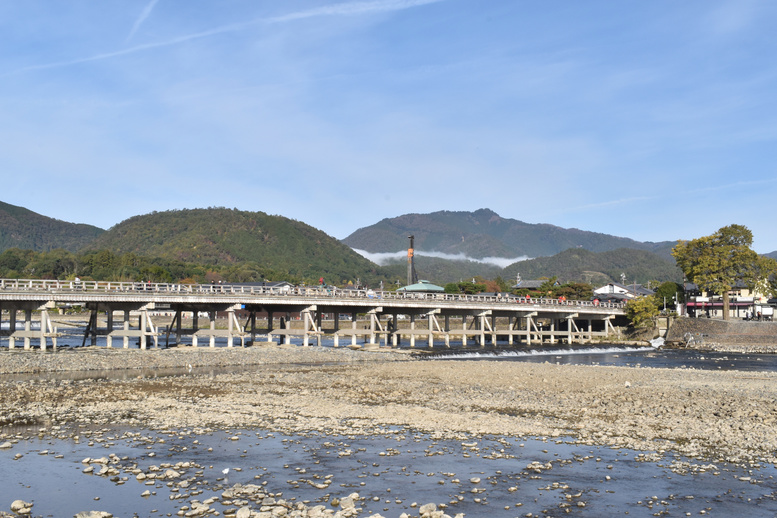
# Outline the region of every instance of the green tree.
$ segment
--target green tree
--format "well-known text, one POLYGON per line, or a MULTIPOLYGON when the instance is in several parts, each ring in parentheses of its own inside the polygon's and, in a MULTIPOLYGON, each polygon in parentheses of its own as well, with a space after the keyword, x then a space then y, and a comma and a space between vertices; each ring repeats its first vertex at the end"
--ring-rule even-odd
POLYGON ((764 256, 759 256, 755 269, 756 269, 756 277, 755 290, 759 293, 773 298, 776 292, 777 294, 777 260, 764 256))
POLYGON ((17 248, 10 248, 0 254, 0 276, 8 278, 18 278, 28 265, 36 257, 36 253, 31 250, 24 250, 17 248))
POLYGON ((545 280, 539 289, 543 294, 552 295, 552 291, 555 285, 556 287, 557 276, 553 276, 545 280))
POLYGON ((466 282, 452 283, 447 284, 443 287, 446 293, 457 294, 475 294, 480 293, 486 291, 486 284, 477 284, 470 281, 464 281, 466 282))
POLYGON ((731 225, 722 228, 711 235, 688 241, 679 241, 672 251, 673 256, 688 280, 697 284, 700 290, 720 294, 723 299, 723 320, 729 320, 729 292, 739 279, 751 289, 764 283, 777 269, 777 261, 761 258, 751 247, 753 238, 750 230, 741 225, 731 225))
POLYGON ((661 283, 656 290, 655 294, 657 301, 656 301, 660 308, 663 308, 666 303, 666 307, 675 308, 677 303, 683 302, 684 296, 683 287, 678 283, 667 281, 668 282, 661 283))
POLYGON ((634 328, 644 328, 652 326, 655 318, 659 313, 659 311, 655 295, 629 300, 626 306, 626 315, 634 328))
POLYGON ((498 291, 502 292, 506 292, 510 290, 510 284, 504 280, 501 276, 497 276, 494 280, 498 288, 498 291))
POLYGON ((590 300, 593 296, 593 286, 586 283, 566 283, 561 285, 555 286, 551 289, 552 294, 551 296, 555 298, 562 296, 569 300, 590 300))
POLYGON ((33 261, 29 265, 34 269, 36 278, 63 279, 74 276, 76 265, 75 257, 72 253, 63 249, 56 249, 51 251, 38 253, 33 261))

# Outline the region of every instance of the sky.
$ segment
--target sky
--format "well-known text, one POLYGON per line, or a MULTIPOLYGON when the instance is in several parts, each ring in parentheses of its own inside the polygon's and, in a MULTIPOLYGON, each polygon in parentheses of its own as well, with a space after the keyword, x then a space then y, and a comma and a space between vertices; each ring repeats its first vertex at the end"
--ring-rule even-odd
POLYGON ((155 211, 215 207, 264 212, 305 222, 339 239, 381 220, 411 213, 491 209, 503 217, 650 241, 697 238, 732 224, 746 225, 753 233, 757 253, 777 251, 777 222, 772 205, 777 196, 777 2, 769 0, 534 1, 514 0, 218 0, 111 0, 0 0, 0 200, 61 220, 109 228, 130 217, 155 211))

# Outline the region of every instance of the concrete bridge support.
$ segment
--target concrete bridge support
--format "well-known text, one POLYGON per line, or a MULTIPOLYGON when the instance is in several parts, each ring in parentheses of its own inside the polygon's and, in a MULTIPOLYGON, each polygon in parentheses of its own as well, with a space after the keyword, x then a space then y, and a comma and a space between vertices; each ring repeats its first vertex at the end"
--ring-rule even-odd
POLYGON ((50 319, 49 310, 54 307, 53 303, 40 304, 39 302, 22 302, 13 304, 4 304, 0 306, 0 323, 2 323, 2 310, 8 311, 8 330, 0 330, 0 336, 8 336, 9 349, 16 349, 16 341, 21 340, 24 349, 31 349, 33 345, 33 340, 37 340, 41 351, 46 351, 48 347, 48 339, 52 339, 52 346, 55 351, 57 347, 57 339, 60 335, 50 319), (34 311, 40 313, 40 326, 38 330, 33 330, 32 325, 34 311), (23 311, 24 316, 22 330, 18 326, 18 311, 23 311))
POLYGON ((391 324, 392 334, 391 332, 392 347, 398 347, 399 343, 400 335, 398 329, 398 315, 395 313, 391 315, 391 324))

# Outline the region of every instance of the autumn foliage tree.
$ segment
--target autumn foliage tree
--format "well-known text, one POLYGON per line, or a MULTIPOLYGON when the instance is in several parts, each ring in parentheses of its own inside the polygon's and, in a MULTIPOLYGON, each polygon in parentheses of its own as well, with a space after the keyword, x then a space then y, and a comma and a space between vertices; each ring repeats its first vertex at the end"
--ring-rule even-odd
POLYGON ((656 296, 651 295, 650 296, 642 297, 628 301, 626 305, 626 315, 633 327, 638 329, 650 327, 654 324, 655 320, 659 313, 656 296))

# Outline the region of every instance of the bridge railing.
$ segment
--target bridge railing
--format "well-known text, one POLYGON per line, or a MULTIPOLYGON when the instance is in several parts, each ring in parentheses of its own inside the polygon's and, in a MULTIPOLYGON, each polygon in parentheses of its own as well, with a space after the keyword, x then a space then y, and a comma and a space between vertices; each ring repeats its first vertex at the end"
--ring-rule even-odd
POLYGON ((476 295, 390 291, 366 289, 344 289, 328 286, 265 286, 253 284, 192 284, 137 282, 67 280, 24 279, 0 279, 0 291, 13 292, 92 293, 112 293, 116 294, 129 293, 162 294, 228 296, 241 295, 320 298, 437 301, 444 302, 506 304, 504 305, 591 307, 622 309, 626 304, 585 300, 568 300, 561 298, 535 298, 495 295, 476 295))

